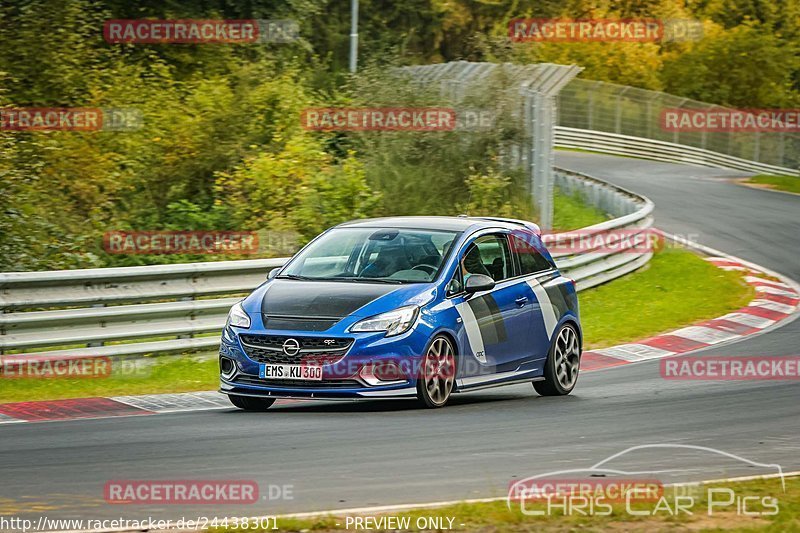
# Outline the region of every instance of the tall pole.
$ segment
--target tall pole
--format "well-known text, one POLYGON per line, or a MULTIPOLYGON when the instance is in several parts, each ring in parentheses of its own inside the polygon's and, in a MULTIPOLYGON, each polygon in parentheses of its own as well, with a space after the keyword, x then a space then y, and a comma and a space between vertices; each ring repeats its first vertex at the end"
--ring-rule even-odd
POLYGON ((358 41, 358 7, 359 5, 358 0, 351 0, 351 21, 350 46, 349 69, 351 73, 355 73, 357 69, 358 41))
POLYGON ((531 180, 531 188, 538 212, 540 229, 551 230, 553 222, 553 155, 555 111, 555 97, 539 91, 528 90, 526 100, 530 110, 528 115, 531 146, 529 160, 531 180))

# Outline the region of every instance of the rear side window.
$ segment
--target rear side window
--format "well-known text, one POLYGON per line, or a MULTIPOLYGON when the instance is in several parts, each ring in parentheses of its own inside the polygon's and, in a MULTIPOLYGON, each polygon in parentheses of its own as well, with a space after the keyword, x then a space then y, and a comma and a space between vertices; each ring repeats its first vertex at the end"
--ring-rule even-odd
POLYGON ((550 263, 533 245, 516 235, 511 235, 511 245, 512 251, 518 258, 522 275, 531 274, 552 269, 554 267, 550 263))

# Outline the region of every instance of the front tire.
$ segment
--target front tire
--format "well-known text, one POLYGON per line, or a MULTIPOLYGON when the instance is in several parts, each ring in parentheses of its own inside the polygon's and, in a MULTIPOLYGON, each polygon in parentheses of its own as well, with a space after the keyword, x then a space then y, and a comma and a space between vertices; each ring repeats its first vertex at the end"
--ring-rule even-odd
POLYGON ((559 396, 569 394, 574 388, 577 381, 580 366, 581 348, 576 328, 571 324, 565 323, 556 333, 545 364, 544 373, 544 381, 533 382, 533 386, 537 393, 543 396, 559 396))
POLYGON ((275 401, 275 399, 269 398, 256 398, 244 396, 232 395, 228 395, 229 401, 236 407, 248 411, 253 411, 262 412, 267 410, 275 401))
POLYGON ((422 361, 420 373, 417 380, 417 391, 419 400, 427 408, 439 408, 444 406, 449 399, 455 384, 456 363, 455 356, 455 350, 449 338, 443 335, 437 335, 431 342, 422 361))

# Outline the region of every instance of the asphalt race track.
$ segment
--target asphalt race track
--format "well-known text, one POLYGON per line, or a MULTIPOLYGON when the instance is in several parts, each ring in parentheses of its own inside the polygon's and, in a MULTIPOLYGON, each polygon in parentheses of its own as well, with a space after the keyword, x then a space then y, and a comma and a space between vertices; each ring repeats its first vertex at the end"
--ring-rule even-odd
MULTIPOLYGON (((800 196, 745 187, 731 182, 731 178, 751 175, 737 171, 685 166, 609 156, 562 152, 557 156, 557 165, 598 177, 647 196, 656 203, 655 220, 658 228, 680 236, 692 236, 694 241, 771 269, 800 282, 800 196)), ((780 356, 800 354, 800 321, 795 321, 765 335, 742 341, 727 347, 704 350, 707 354, 780 356)), ((795 398, 800 401, 800 389, 795 398)))
MULTIPOLYGON (((587 467, 632 445, 674 443, 712 447, 759 463, 779 463, 785 472, 800 470, 800 387, 797 382, 720 382, 666 381, 660 378, 657 360, 582 375, 573 395, 563 398, 540 398, 528 384, 456 397, 447 408, 430 412, 410 403, 299 403, 281 406, 264 414, 224 410, 94 420, 3 425, 0 429, 0 514, 34 518, 42 515, 65 518, 243 516, 506 495, 509 481, 549 471, 587 467), (269 485, 293 485, 292 498, 243 506, 184 506, 109 505, 103 500, 103 486, 109 479, 255 479, 265 496, 269 485)), ((655 202, 657 227, 675 234, 695 234, 700 242, 800 280, 800 223, 798 219, 800 197, 744 188, 721 179, 741 173, 580 153, 560 153, 557 165, 591 174, 647 195, 655 202)), ((667 482, 772 473, 776 471, 691 450, 636 451, 614 462, 619 469, 663 471, 657 476, 667 482)), ((800 320, 765 334, 702 352, 731 355, 798 355, 800 320)))

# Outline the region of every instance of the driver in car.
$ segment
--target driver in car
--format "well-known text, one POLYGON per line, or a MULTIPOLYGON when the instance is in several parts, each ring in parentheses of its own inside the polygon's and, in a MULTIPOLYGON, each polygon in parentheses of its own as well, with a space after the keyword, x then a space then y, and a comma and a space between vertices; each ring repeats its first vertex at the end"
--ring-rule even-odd
POLYGON ((463 283, 466 284, 467 279, 474 274, 483 274, 491 277, 490 273, 483 263, 481 256, 480 251, 476 245, 472 243, 461 261, 461 268, 463 279, 463 283))

